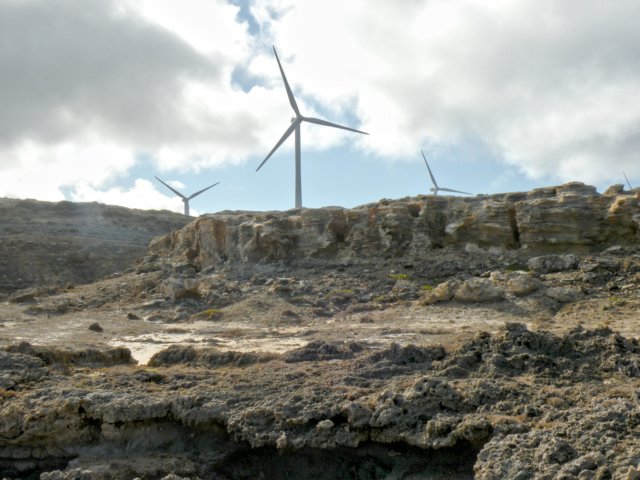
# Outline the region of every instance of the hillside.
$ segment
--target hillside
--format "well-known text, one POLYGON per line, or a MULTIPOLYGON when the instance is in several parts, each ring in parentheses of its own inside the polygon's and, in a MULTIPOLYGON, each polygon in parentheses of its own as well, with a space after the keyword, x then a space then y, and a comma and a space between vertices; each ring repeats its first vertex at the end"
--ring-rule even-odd
POLYGON ((143 211, 95 203, 49 202, 9 199, 0 199, 0 294, 29 287, 87 283, 131 267, 135 259, 143 256, 150 240, 155 237, 183 227, 192 219, 167 211, 143 211))

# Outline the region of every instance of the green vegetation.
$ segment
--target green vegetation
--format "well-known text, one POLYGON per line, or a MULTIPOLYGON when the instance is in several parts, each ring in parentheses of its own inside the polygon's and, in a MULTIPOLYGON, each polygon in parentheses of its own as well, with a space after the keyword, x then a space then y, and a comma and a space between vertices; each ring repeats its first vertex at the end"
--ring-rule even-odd
POLYGON ((395 274, 390 274, 389 277, 390 279, 397 280, 411 280, 411 279, 410 275, 403 273, 397 273, 395 274))
POLYGON ((604 311, 611 310, 617 307, 621 307, 625 305, 626 304, 626 300, 620 297, 614 296, 612 296, 607 298, 607 303, 602 306, 602 310, 604 311))
POLYGON ((435 288, 433 286, 428 284, 425 284, 421 286, 421 290, 426 291, 431 291, 435 288))
POLYGON ((345 295, 353 294, 355 292, 351 289, 340 289, 332 291, 328 294, 328 296, 345 295))

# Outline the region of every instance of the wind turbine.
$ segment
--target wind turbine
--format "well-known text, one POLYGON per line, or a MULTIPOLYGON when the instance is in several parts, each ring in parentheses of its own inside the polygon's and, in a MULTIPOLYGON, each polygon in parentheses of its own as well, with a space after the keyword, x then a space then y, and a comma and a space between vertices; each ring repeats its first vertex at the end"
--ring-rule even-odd
POLYGON ((303 116, 300 112, 294 96, 288 82, 274 46, 273 48, 274 52, 284 84, 290 104, 295 114, 291 120, 291 124, 286 130, 280 139, 256 170, 256 172, 260 169, 287 138, 295 131, 295 208, 302 208, 301 177, 301 153, 300 126, 302 122, 305 122, 347 130, 367 135, 368 133, 326 121, 321 119, 303 116))
POLYGON ((428 163, 425 155, 423 151, 421 150, 422 155, 429 172, 432 182, 434 186, 430 189, 436 196, 438 193, 438 191, 443 191, 448 192, 459 193, 468 195, 472 195, 471 193, 455 190, 443 187, 439 187, 433 174, 428 163))
POLYGON ((181 198, 184 205, 184 215, 189 217, 189 200, 190 200, 204 192, 220 183, 221 182, 217 182, 195 193, 188 197, 187 197, 166 183, 156 176, 155 177, 156 179, 181 198))
POLYGON ((630 190, 633 190, 633 188, 630 183, 628 178, 627 177, 625 172, 623 170, 623 174, 626 180, 630 190))

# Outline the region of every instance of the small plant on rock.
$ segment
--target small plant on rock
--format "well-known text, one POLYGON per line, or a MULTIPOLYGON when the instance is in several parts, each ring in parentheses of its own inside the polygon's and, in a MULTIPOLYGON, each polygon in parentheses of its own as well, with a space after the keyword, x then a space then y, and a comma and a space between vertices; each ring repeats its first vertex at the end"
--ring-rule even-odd
POLYGON ((392 274, 389 274, 389 278, 393 280, 409 280, 411 279, 410 275, 403 273, 396 273, 392 274))

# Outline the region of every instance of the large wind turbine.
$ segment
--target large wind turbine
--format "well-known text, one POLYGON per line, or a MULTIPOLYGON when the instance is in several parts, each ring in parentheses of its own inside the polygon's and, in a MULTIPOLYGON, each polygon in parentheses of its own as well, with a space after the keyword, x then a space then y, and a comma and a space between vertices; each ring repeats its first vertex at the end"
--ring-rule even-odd
POLYGON ((272 48, 274 52, 284 84, 290 104, 295 114, 291 120, 291 124, 286 130, 283 135, 263 161, 256 170, 257 172, 261 168, 286 139, 295 131, 295 208, 302 208, 301 178, 301 153, 300 126, 302 122, 307 122, 351 131, 368 135, 368 133, 333 123, 320 119, 310 117, 306 117, 301 114, 278 57, 275 47, 272 48))
POLYGON ((181 198, 184 205, 184 215, 189 217, 189 201, 207 190, 215 186, 221 182, 217 182, 195 193, 188 197, 187 197, 166 183, 156 176, 155 177, 156 179, 181 198))
POLYGON ((434 186, 430 189, 436 196, 438 193, 438 191, 442 191, 472 195, 471 193, 455 190, 443 187, 439 187, 433 174, 428 163, 425 155, 423 151, 421 150, 422 155, 429 172, 432 182, 434 186))

